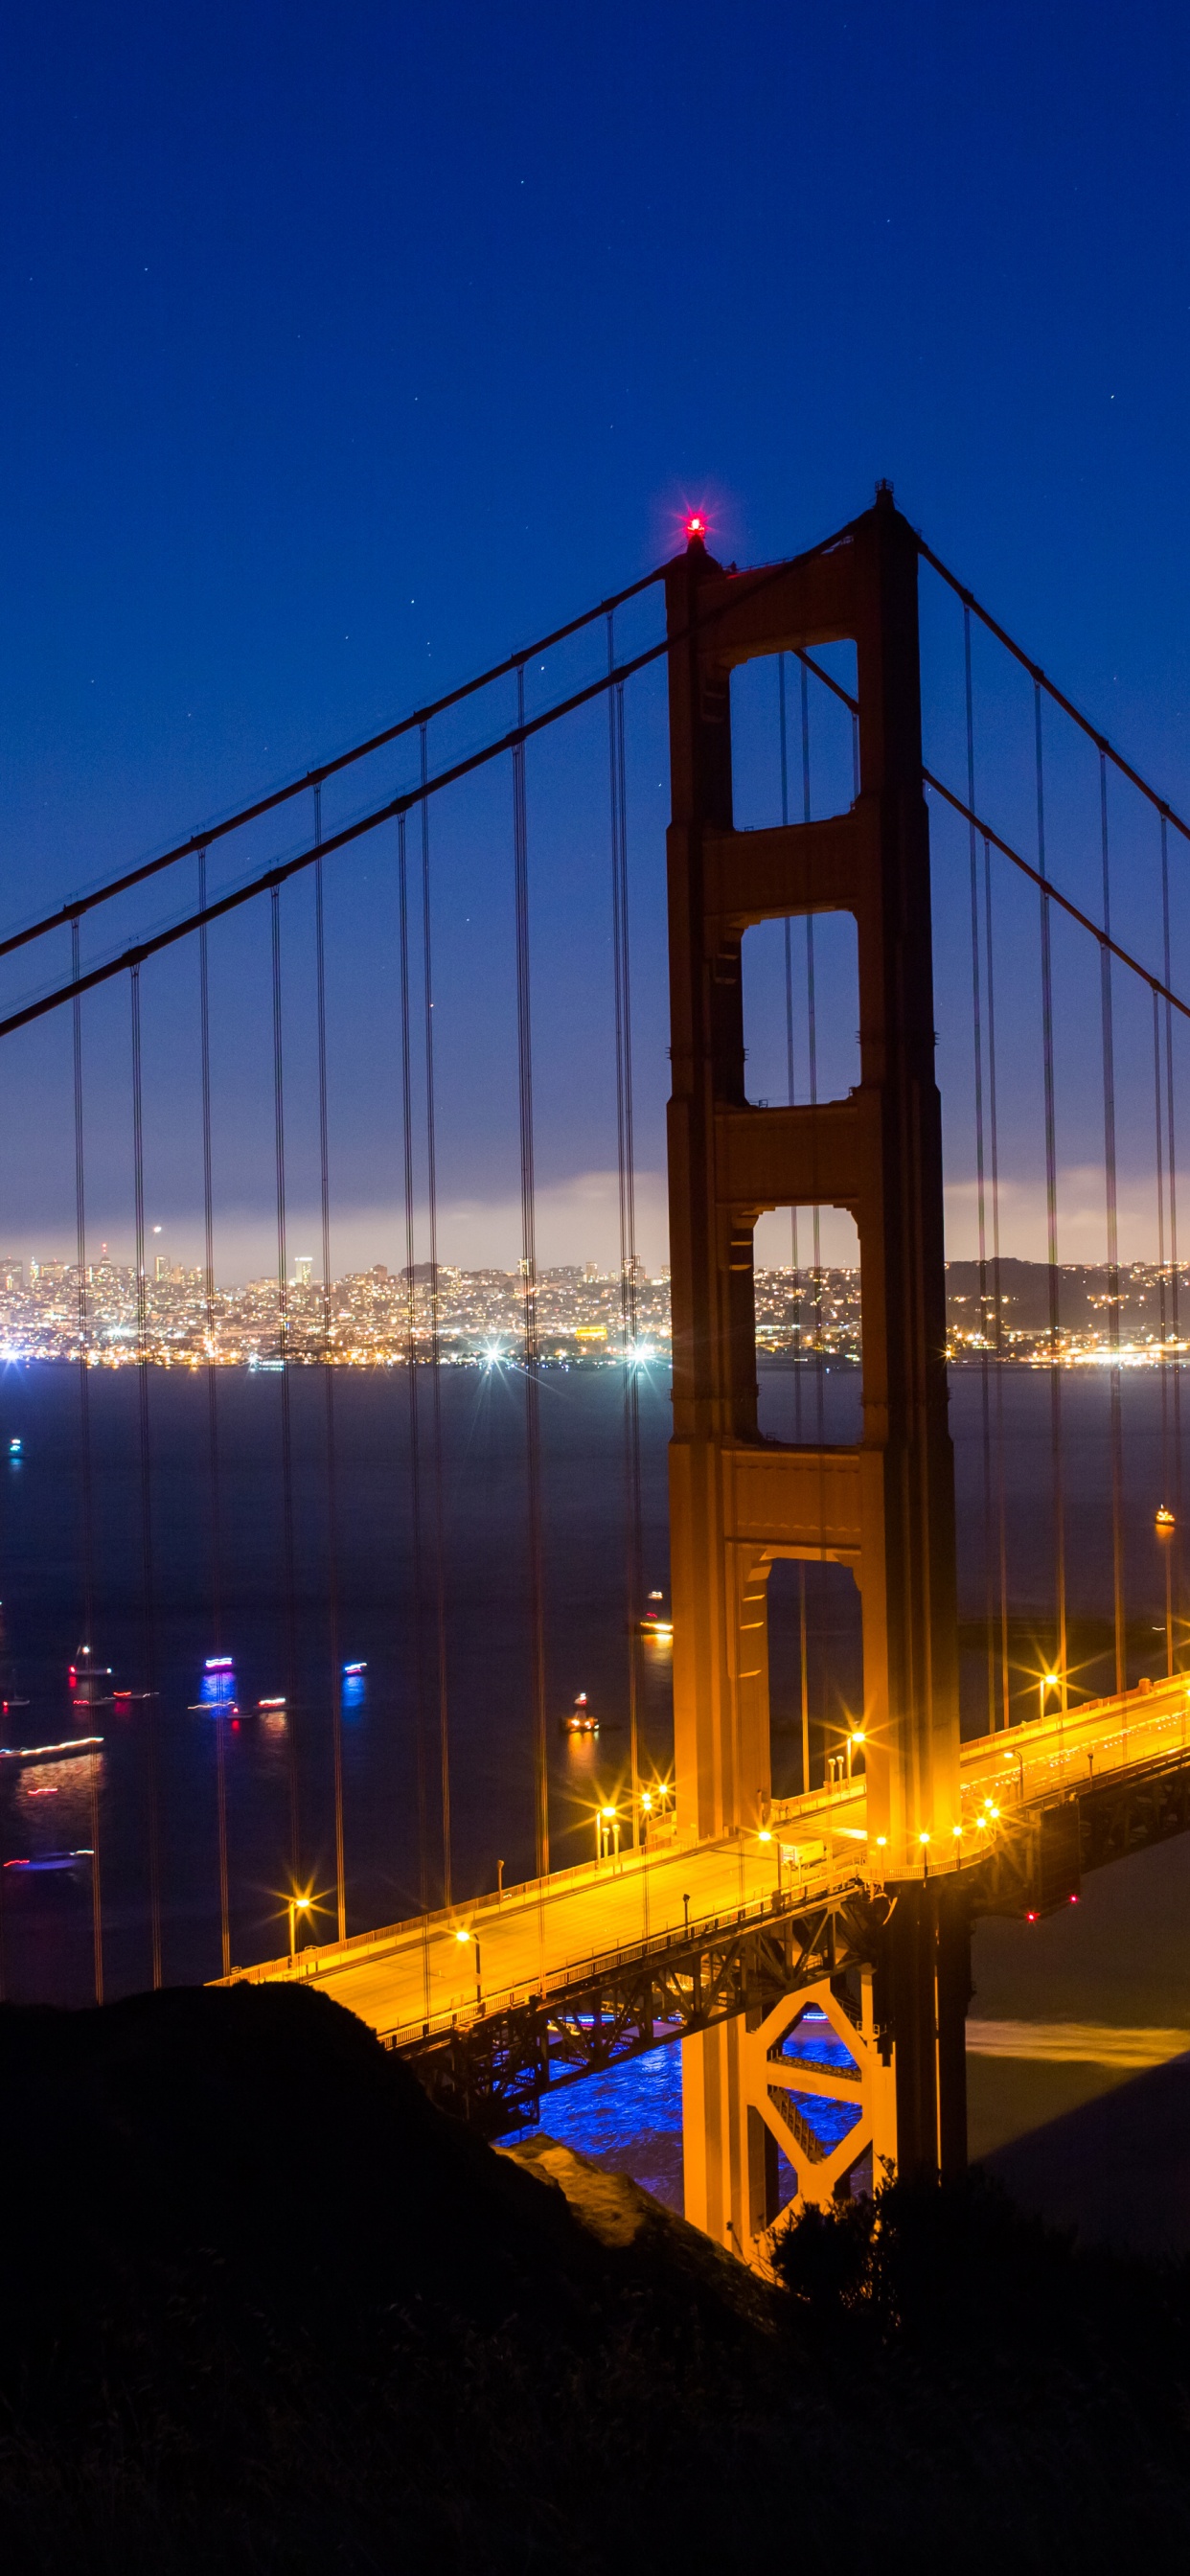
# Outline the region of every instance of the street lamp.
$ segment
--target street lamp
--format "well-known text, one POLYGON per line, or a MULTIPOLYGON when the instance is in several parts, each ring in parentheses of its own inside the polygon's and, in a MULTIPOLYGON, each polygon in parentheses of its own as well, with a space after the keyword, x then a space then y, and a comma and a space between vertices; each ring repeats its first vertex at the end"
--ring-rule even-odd
POLYGON ((866 1737, 862 1730, 856 1730, 848 1735, 846 1747, 846 1774, 849 1782, 852 1776, 853 1755, 856 1749, 860 1749, 865 1745, 866 1737))
POLYGON ((611 1856, 614 1836, 614 1853, 618 1858, 620 1843, 620 1820, 617 1808, 610 1804, 599 1808, 596 1817, 597 1847, 597 1862, 611 1856))
POLYGON ((482 2009, 481 1967, 481 1953, 479 1935, 464 1927, 459 1927, 456 1931, 456 1939, 459 1944, 465 1947, 473 1942, 475 1953, 476 1995, 477 2008, 482 2009))
POLYGON ((781 1845, 779 1835, 775 1837, 771 1829, 767 1827, 760 1827, 756 1838, 761 1845, 769 1845, 776 1841, 777 1874, 777 1890, 779 1894, 781 1883, 781 1845))
POLYGON ((1044 1719, 1047 1692, 1060 1687, 1060 1674, 1048 1670, 1039 1677, 1039 1715, 1044 1719))
POLYGON ((919 1833, 919 1843, 922 1847, 923 1865, 923 1875, 928 1879, 930 1833, 924 1830, 919 1833))
POLYGON ((1158 1507, 1155 1517, 1155 1533, 1164 1558, 1165 1570, 1165 1597, 1166 1659, 1167 1677, 1172 1678, 1174 1670, 1173 1651, 1172 1584, 1172 1541, 1176 1524, 1173 1512, 1164 1504, 1158 1507))
POLYGON ((297 1954, 297 1917, 299 1913, 310 1914, 310 1897, 291 1895, 288 1900, 289 1934, 289 1957, 295 1958, 297 1954))

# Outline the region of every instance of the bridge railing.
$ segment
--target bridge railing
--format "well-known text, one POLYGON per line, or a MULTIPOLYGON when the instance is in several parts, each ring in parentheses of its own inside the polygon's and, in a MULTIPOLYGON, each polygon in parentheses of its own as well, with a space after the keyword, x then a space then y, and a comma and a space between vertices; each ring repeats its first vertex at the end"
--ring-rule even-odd
POLYGON ((540 1984, 521 1980, 515 1985, 494 1989, 479 2002, 462 1998, 438 2009, 427 2022, 421 2019, 382 2030, 385 2045, 399 2050, 454 2028, 463 2029, 520 2004, 549 2000, 556 2009, 572 1993, 577 2004, 602 1979, 621 1976, 625 1969, 697 1951, 713 1939, 833 1901, 848 1892, 874 1893, 865 1877, 854 1869, 829 1871, 816 1881, 791 1885, 733 1907, 719 1909, 640 1941, 621 1943, 566 1962, 561 1972, 540 1984))

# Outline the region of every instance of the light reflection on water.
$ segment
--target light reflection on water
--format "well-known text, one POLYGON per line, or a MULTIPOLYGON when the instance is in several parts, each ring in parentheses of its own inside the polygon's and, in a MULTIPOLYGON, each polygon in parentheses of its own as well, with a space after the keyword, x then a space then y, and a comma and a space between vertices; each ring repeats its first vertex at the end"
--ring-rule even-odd
POLYGON ((654 2049, 604 2075, 591 2076, 570 2087, 542 2097, 541 2128, 544 2133, 588 2155, 608 2171, 626 2173, 679 2215, 683 2209, 681 2044, 674 2042, 654 2049))

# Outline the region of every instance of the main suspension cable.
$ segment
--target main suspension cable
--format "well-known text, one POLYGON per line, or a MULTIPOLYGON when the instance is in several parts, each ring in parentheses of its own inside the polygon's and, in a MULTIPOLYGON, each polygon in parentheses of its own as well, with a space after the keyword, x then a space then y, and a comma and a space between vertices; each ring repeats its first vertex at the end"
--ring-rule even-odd
MULTIPOLYGON (((431 719, 450 710, 607 615, 666 578, 664 564, 605 601, 436 700, 223 819, 214 821, 167 851, 72 899, 54 912, 0 940, 0 959, 33 943, 187 859, 206 852, 211 845, 241 829, 394 742, 425 727, 431 719)), ((668 648, 665 642, 656 651, 663 654, 668 648)))
POLYGON ((967 611, 974 615, 1029 676, 1038 695, 1043 692, 1095 746, 1098 752, 1130 783, 1183 838, 1190 842, 1190 824, 1162 797, 1044 672, 1043 668, 1018 644, 918 535, 916 542, 918 554, 954 592, 967 611))
POLYGON ((148 1360, 148 1331, 144 1201, 142 1059, 139 967, 132 968, 130 976, 132 1056, 135 1251, 137 1311, 137 1357, 142 1571, 143 1697, 147 1770, 152 1978, 154 1991, 162 1985, 162 1964, 157 1706, 148 1360))
MULTIPOLYGON (((454 784, 501 759, 526 742, 669 654, 683 639, 680 632, 663 639, 565 699, 414 788, 408 789, 311 847, 273 865, 205 907, 201 918, 209 923, 229 915, 262 894, 275 890, 322 858, 329 857, 454 784)), ((31 1023, 71 999, 75 990, 88 992, 192 934, 200 925, 200 915, 191 915, 140 941, 68 983, 51 989, 0 1020, 0 1039, 31 1023)), ((729 611, 730 599, 699 623, 709 629, 729 611)), ((58 926, 72 917, 70 907, 28 937, 58 926)), ((778 565, 757 580, 756 588, 779 577, 786 568, 778 565)), ((188 856, 197 846, 197 836, 172 856, 188 856)), ((827 687, 834 687, 829 675, 810 664, 827 687)), ((124 889, 123 880, 104 890, 104 897, 124 889)), ((0 957, 7 951, 0 941, 0 957)))

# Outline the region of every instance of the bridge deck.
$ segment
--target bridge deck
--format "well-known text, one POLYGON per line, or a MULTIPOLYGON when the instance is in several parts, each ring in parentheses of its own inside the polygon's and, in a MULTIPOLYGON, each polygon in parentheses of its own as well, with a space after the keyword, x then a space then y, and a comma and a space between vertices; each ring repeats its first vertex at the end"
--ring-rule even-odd
POLYGON ((973 1740, 962 1751, 963 1832, 946 1851, 932 1846, 894 1855, 868 1847, 863 1777, 773 1805, 767 1840, 754 1831, 703 1844, 686 1842, 564 1872, 443 1912, 235 1972, 256 1981, 315 1981, 387 2039, 413 2044, 423 2033, 466 2024, 487 2013, 579 1981, 586 1965, 709 1925, 756 1913, 781 1889, 814 1898, 848 1882, 870 1885, 973 1865, 1016 1814, 1086 1786, 1186 1756, 1190 1687, 1176 1679, 973 1740), (481 1956, 477 1993, 475 1940, 481 1956))

